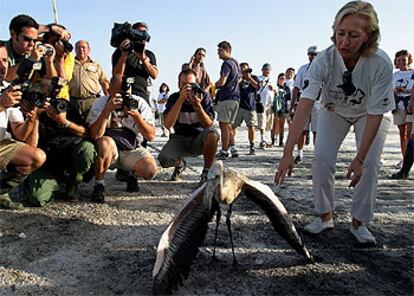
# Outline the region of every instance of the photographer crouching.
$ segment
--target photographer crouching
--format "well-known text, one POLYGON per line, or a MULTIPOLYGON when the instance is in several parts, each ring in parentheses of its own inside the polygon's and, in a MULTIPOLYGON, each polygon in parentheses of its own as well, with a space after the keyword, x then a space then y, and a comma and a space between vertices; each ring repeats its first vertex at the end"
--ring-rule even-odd
POLYGON ((55 198, 59 198, 73 201, 79 199, 79 194, 77 191, 77 185, 83 181, 83 177, 91 168, 96 156, 96 152, 93 144, 87 140, 89 135, 86 123, 70 102, 57 96, 66 82, 63 79, 56 77, 51 80, 43 79, 35 84, 39 87, 32 91, 37 91, 37 100, 31 102, 31 104, 38 104, 39 122, 39 146, 46 152, 47 160, 43 167, 28 177, 19 188, 19 194, 25 199, 28 204, 36 206, 42 206, 50 202, 55 198))
POLYGON ((88 122, 90 125, 91 138, 96 141, 98 149, 98 155, 95 165, 95 183, 92 195, 92 200, 99 203, 105 202, 105 197, 104 192, 105 188, 104 175, 107 170, 117 168, 127 171, 131 173, 127 180, 127 192, 134 192, 139 190, 136 177, 141 177, 148 180, 154 178, 157 172, 157 165, 155 160, 147 149, 141 146, 137 138, 140 134, 144 139, 153 140, 156 132, 154 115, 148 103, 142 98, 129 93, 131 83, 134 82, 129 78, 116 75, 112 77, 110 85, 110 96, 105 96, 97 99, 92 106, 88 118, 88 122), (121 85, 121 93, 117 92, 113 85, 121 85))
POLYGON ((11 190, 18 186, 27 176, 42 165, 46 159, 45 153, 41 149, 36 148, 38 136, 38 121, 35 109, 27 113, 25 122, 23 119, 23 115, 19 109, 13 107, 19 103, 22 97, 21 87, 17 85, 8 86, 4 80, 8 71, 8 59, 7 50, 4 44, 0 42, 0 207, 12 209, 19 209, 23 208, 23 204, 12 201, 9 194, 11 190), (22 143, 11 138, 11 135, 7 132, 7 128, 10 123, 12 133, 18 139, 23 139, 22 143), (10 122, 22 120, 21 124, 10 122))

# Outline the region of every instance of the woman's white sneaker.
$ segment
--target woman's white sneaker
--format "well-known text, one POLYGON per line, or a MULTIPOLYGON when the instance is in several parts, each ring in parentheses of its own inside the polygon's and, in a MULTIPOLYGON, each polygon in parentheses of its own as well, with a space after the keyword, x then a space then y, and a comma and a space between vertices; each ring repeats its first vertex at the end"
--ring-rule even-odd
POLYGON ((351 223, 350 227, 350 231, 354 236, 357 240, 359 242, 365 244, 376 244, 376 240, 372 233, 370 232, 366 226, 362 225, 359 226, 358 229, 355 229, 351 223))
POLYGON ((306 231, 313 234, 318 234, 325 230, 334 228, 334 223, 333 218, 330 219, 324 222, 322 220, 320 217, 317 217, 310 223, 305 226, 304 229, 306 231))

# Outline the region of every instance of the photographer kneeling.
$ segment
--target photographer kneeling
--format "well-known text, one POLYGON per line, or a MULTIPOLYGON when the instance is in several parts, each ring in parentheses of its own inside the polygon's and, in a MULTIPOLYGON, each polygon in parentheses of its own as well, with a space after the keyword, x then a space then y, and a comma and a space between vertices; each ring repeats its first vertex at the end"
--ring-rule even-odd
MULTIPOLYGON (((10 134, 6 131, 11 119, 24 118, 19 109, 12 107, 20 103, 22 93, 19 86, 11 86, 2 91, 0 89, 0 207, 15 209, 20 209, 24 207, 21 203, 12 201, 9 194, 11 190, 20 184, 24 179, 28 175, 41 166, 45 162, 46 156, 44 152, 40 149, 35 147, 37 143, 38 123, 36 115, 36 109, 28 113, 25 122, 21 124, 10 124, 13 133, 17 139, 26 138, 27 144, 11 139, 10 134)), ((7 74, 8 67, 7 58, 7 50, 1 42, 0 45, 0 87, 5 86, 3 79, 7 74)))
POLYGON ((95 140, 98 148, 98 155, 95 165, 95 184, 92 196, 93 201, 101 203, 105 201, 104 191, 105 187, 104 178, 105 172, 109 169, 119 168, 132 173, 134 175, 129 176, 127 182, 127 191, 132 192, 139 190, 136 177, 142 177, 145 179, 150 179, 154 178, 157 172, 157 165, 155 160, 147 149, 140 146, 137 136, 142 135, 145 139, 154 140, 156 131, 154 116, 150 107, 143 98, 129 94, 129 87, 128 80, 125 76, 121 79, 122 76, 115 75, 111 80, 110 95, 99 98, 93 104, 88 117, 88 121, 90 125, 90 131, 92 139, 95 140), (113 85, 118 85, 122 84, 122 90, 121 94, 115 92, 113 85))

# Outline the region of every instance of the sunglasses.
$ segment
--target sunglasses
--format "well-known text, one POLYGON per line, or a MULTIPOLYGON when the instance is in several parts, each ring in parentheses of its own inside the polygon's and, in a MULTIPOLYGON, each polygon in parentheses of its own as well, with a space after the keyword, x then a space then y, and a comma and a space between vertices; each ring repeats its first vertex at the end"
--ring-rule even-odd
POLYGON ((33 39, 30 37, 20 34, 19 36, 21 36, 24 41, 29 43, 32 42, 34 43, 38 40, 34 39, 33 39))

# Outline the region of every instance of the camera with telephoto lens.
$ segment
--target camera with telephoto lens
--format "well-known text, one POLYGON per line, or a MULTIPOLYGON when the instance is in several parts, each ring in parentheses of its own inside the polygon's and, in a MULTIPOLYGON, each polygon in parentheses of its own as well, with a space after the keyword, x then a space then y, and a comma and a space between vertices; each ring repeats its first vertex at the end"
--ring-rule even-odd
POLYGON ((202 89, 198 83, 191 83, 191 89, 195 96, 196 95, 202 95, 204 92, 204 90, 202 89))
POLYGON ((119 46, 125 39, 129 39, 132 43, 129 50, 141 53, 143 52, 145 47, 145 42, 150 42, 150 35, 145 31, 140 31, 132 28, 131 24, 127 22, 122 24, 114 23, 114 27, 112 29, 111 37, 110 42, 111 46, 115 47, 119 47, 119 46))
POLYGON ((50 88, 49 87, 50 96, 47 100, 56 110, 59 114, 60 113, 66 112, 67 108, 67 102, 65 99, 59 98, 57 96, 62 88, 65 84, 65 79, 57 77, 53 77, 51 81, 50 88))
POLYGON ((137 110, 138 108, 138 101, 135 99, 133 97, 129 92, 129 90, 131 86, 135 81, 136 80, 132 77, 127 77, 129 78, 123 78, 121 89, 121 93, 123 106, 121 107, 125 107, 130 110, 137 110))

